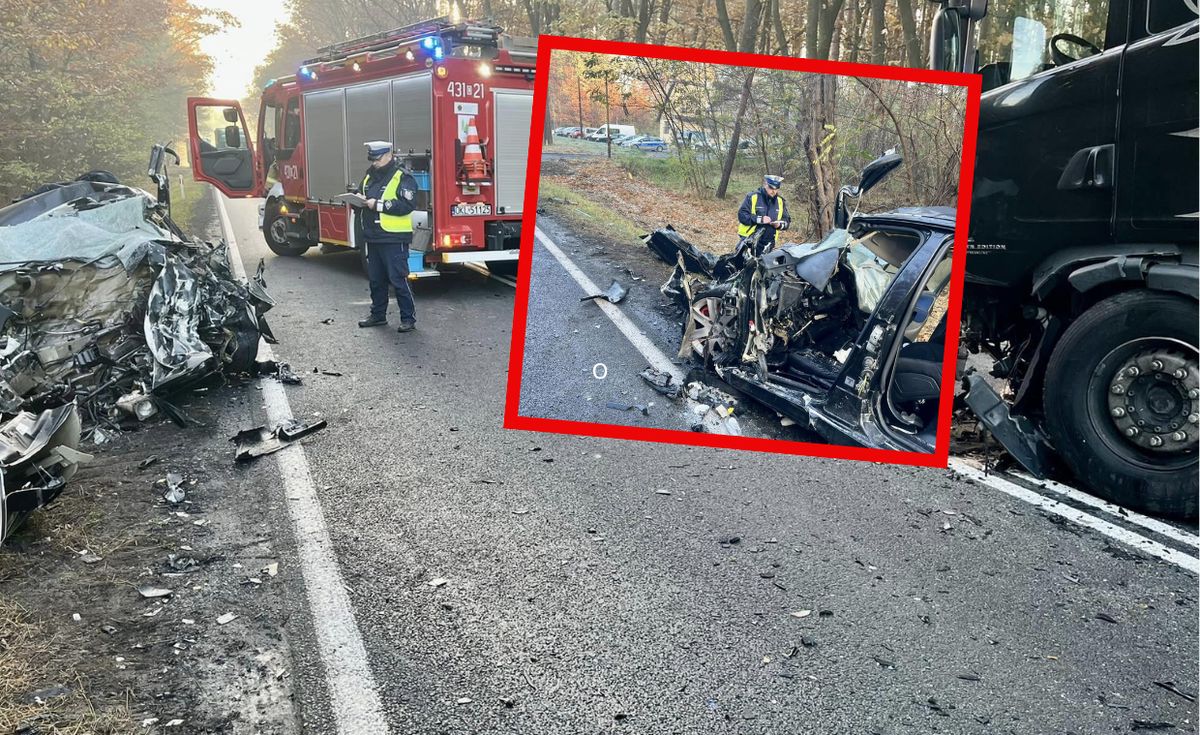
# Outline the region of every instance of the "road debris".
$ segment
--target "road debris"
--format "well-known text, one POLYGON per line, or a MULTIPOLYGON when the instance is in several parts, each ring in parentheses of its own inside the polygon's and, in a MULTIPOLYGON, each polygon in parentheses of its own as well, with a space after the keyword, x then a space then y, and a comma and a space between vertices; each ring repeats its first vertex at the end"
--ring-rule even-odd
POLYGON ((638 375, 657 392, 673 400, 678 399, 682 394, 683 387, 674 381, 673 377, 668 373, 657 370, 651 367, 647 367, 638 375))
POLYGON ((628 411, 635 410, 648 417, 650 407, 652 407, 653 403, 644 406, 639 404, 630 404, 611 401, 606 403, 607 408, 623 412, 628 411))
POLYGON ((229 612, 221 615, 215 620, 218 625, 225 625, 235 620, 239 617, 236 613, 229 612))
POLYGON ((1154 685, 1179 696, 1190 702, 1196 702, 1196 696, 1188 694, 1178 689, 1173 681, 1154 681, 1154 685))
POLYGON ((280 423, 269 430, 265 425, 241 431, 230 439, 236 446, 235 460, 239 462, 245 462, 278 451, 303 437, 325 428, 328 423, 323 419, 314 420, 305 422, 294 418, 280 423))
POLYGON ((263 377, 271 377, 277 380, 281 383, 291 385, 298 385, 302 384, 302 380, 291 368, 289 363, 272 360, 256 362, 256 374, 263 377))
POLYGON ((426 584, 434 588, 439 588, 447 584, 449 580, 445 578, 438 577, 428 581, 426 584))
POLYGON ((183 501, 185 497, 185 491, 182 486, 183 480, 182 476, 177 473, 168 473, 165 481, 167 489, 163 496, 164 500, 170 504, 174 505, 183 501))
POLYGON ((138 592, 143 598, 152 599, 167 597, 173 594, 172 590, 166 588, 158 587, 151 585, 147 585, 138 588, 138 592))
POLYGON ((620 303, 628 295, 628 290, 614 279, 605 292, 582 297, 579 301, 593 301, 602 298, 614 304, 620 303))
POLYGON ((1131 730, 1136 731, 1143 731, 1176 729, 1176 726, 1172 723, 1164 721, 1133 720, 1131 723, 1131 730))

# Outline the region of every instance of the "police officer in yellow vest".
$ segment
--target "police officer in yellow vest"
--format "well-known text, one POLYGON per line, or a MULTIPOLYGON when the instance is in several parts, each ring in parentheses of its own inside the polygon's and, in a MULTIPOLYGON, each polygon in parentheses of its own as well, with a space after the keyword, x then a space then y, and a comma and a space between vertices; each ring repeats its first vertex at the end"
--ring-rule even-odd
POLYGON ((764 176, 762 187, 746 195, 738 212, 738 235, 743 238, 754 233, 760 226, 768 228, 760 237, 758 244, 758 253, 766 252, 772 248, 775 240, 776 230, 788 229, 791 218, 783 198, 779 192, 783 181, 783 177, 769 174, 764 176))
POLYGON ((386 324, 389 283, 394 290, 400 313, 399 333, 411 331, 416 326, 415 306, 408 280, 408 257, 413 228, 411 215, 418 186, 415 178, 401 167, 392 154, 392 144, 388 141, 372 141, 365 144, 371 165, 362 181, 361 193, 367 200, 358 217, 363 241, 367 249, 368 271, 372 304, 369 316, 358 322, 359 327, 372 327, 386 324))

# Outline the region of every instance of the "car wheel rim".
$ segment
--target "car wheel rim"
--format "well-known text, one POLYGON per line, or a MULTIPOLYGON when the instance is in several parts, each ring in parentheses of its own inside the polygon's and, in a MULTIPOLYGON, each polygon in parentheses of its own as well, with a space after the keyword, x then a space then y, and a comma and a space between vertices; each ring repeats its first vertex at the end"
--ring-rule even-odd
POLYGON ((1195 462, 1200 430, 1200 369, 1196 348, 1179 341, 1165 338, 1144 338, 1123 343, 1108 353, 1099 363, 1090 380, 1089 389, 1092 422, 1110 448, 1126 459, 1140 465, 1180 467, 1195 462))
POLYGON ((716 359, 727 352, 730 344, 731 328, 734 317, 722 309, 721 299, 709 297, 693 303, 691 310, 693 328, 691 334, 691 346, 694 353, 701 358, 711 357, 716 359))

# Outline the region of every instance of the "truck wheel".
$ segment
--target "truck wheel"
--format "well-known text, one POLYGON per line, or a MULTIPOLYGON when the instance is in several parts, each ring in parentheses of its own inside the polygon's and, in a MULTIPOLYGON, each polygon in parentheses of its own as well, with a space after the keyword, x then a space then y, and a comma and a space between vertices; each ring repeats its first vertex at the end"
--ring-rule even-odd
POLYGON ((514 260, 508 261, 489 261, 485 262, 487 269, 492 273, 498 276, 510 278, 515 278, 518 273, 518 267, 519 261, 514 260))
POLYGON ((1149 513, 1189 519, 1197 517, 1197 440, 1200 391, 1196 325, 1198 317, 1197 303, 1187 297, 1138 289, 1115 295, 1092 306, 1067 329, 1048 362, 1043 395, 1046 425, 1058 451, 1072 471, 1094 491, 1113 502, 1149 513))
POLYGON ((303 255, 311 246, 304 244, 296 244, 288 240, 286 236, 287 226, 286 218, 279 215, 277 203, 269 203, 265 209, 263 227, 263 235, 270 250, 279 256, 297 257, 303 255))

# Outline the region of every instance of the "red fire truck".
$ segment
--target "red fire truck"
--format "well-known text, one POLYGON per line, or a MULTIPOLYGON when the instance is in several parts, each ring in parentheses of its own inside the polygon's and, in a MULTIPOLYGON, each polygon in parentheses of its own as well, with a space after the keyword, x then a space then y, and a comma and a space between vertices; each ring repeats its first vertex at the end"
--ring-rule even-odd
POLYGON ((292 76, 270 81, 262 92, 255 146, 249 144, 245 117, 238 101, 189 97, 189 151, 195 178, 212 184, 228 197, 266 197, 260 208, 260 225, 269 248, 281 256, 299 256, 315 245, 357 248, 353 208, 334 198, 358 187, 368 166, 364 141, 390 140, 401 163, 419 183, 410 266, 414 277, 437 275, 441 263, 483 264, 498 274, 515 275, 524 195, 536 48, 533 43, 508 37, 494 24, 441 18, 322 48, 292 76))

